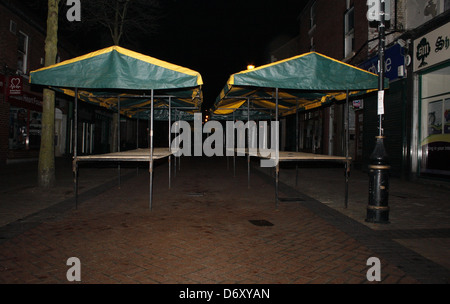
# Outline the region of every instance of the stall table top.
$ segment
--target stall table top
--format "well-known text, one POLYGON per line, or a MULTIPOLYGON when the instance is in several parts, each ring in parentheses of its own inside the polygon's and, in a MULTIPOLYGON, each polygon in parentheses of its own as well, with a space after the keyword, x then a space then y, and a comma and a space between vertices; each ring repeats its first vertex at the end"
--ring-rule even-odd
MULTIPOLYGON (((140 148, 138 149, 130 150, 119 152, 108 153, 104 154, 92 155, 77 156, 75 160, 76 162, 83 161, 150 161, 151 159, 150 148, 140 148)), ((174 149, 164 148, 153 148, 153 159, 155 160, 164 158, 169 156, 175 153, 174 149)))
MULTIPOLYGON (((351 160, 351 157, 330 155, 318 154, 302 152, 286 151, 278 151, 278 160, 281 161, 341 161, 343 162, 351 160)), ((275 151, 268 149, 246 149, 238 148, 234 151, 238 153, 248 154, 251 156, 265 158, 269 159, 275 157, 275 151)))

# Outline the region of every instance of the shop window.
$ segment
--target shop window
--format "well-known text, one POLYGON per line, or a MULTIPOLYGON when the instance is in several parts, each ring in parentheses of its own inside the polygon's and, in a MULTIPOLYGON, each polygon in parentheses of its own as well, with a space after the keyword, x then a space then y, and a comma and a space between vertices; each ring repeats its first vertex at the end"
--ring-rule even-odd
POLYGON ((41 131, 42 126, 41 121, 42 113, 40 112, 29 110, 24 108, 12 107, 10 109, 9 149, 15 150, 40 149, 41 131))
POLYGON ((26 74, 27 70, 27 66, 28 46, 28 36, 22 32, 19 31, 18 36, 18 43, 17 64, 17 68, 18 72, 22 74, 26 74))
POLYGON ((28 149, 29 145, 28 122, 27 124, 28 118, 28 110, 23 108, 19 108, 11 107, 10 110, 10 122, 9 127, 10 125, 9 134, 9 149, 28 149))
POLYGON ((322 153, 322 122, 323 124, 321 113, 320 111, 314 111, 306 113, 303 119, 302 126, 303 134, 300 134, 300 147, 301 151, 313 153, 322 153))
POLYGON ((17 26, 16 22, 15 22, 12 20, 10 20, 10 32, 14 34, 18 33, 17 32, 17 26))
POLYGON ((352 7, 346 11, 344 18, 344 32, 345 36, 344 47, 345 48, 344 53, 344 58, 351 56, 354 51, 354 8, 352 7))
POLYGON ((32 149, 39 149, 40 147, 41 133, 41 127, 42 113, 40 112, 34 111, 30 111, 29 135, 30 137, 29 144, 29 148, 32 149))
POLYGON ((421 160, 421 173, 435 175, 450 176, 450 92, 448 86, 450 79, 450 66, 427 73, 421 76, 421 151, 422 155, 421 160))

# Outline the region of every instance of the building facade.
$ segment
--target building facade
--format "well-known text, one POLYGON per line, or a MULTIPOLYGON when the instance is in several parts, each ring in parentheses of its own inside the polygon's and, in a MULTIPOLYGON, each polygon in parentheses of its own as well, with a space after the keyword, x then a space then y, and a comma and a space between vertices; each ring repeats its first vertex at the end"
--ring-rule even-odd
POLYGON ((408 72, 409 85, 412 107, 411 149, 411 170, 415 175, 433 178, 450 179, 450 21, 450 1, 428 1, 425 7, 419 5, 419 11, 407 6, 408 19, 407 26, 412 29, 401 38, 408 43, 409 51, 408 55, 411 59, 408 72))
MULTIPOLYGON (((0 0, 0 165, 21 161, 34 160, 38 159, 40 146, 40 139, 42 108, 42 87, 29 85, 29 73, 44 66, 44 51, 46 32, 46 21, 36 15, 34 11, 28 8, 19 1, 5 0, 0 0)), ((130 148, 135 148, 137 144, 136 134, 140 134, 140 146, 147 145, 147 138, 146 134, 147 124, 144 120, 139 123, 139 132, 136 131, 138 121, 124 117, 118 120, 117 114, 105 108, 92 105, 83 102, 79 104, 78 117, 78 154, 90 154, 112 152, 117 151, 117 124, 120 120, 120 137, 121 149, 130 148)), ((55 156, 70 156, 74 150, 74 103, 72 98, 56 92, 55 105, 55 156)), ((57 62, 69 59, 80 55, 80 51, 63 37, 58 37, 58 49, 57 62)))
MULTIPOLYGON (((315 51, 335 59, 355 65, 355 62, 360 62, 367 58, 368 40, 368 22, 366 17, 367 7, 365 1, 358 1, 340 0, 336 1, 326 0, 309 1, 298 16, 299 30, 299 35, 281 47, 271 52, 271 61, 275 61, 311 51, 315 51)), ((286 127, 286 144, 285 149, 296 149, 296 142, 300 151, 326 154, 345 155, 346 149, 344 133, 346 125, 344 118, 344 104, 335 104, 328 107, 305 112, 299 114, 299 130, 298 139, 294 133, 295 128, 286 127)), ((362 145, 358 138, 363 134, 356 134, 355 124, 363 121, 361 116, 354 109, 361 109, 358 102, 350 113, 350 121, 349 130, 350 134, 349 149, 349 155, 356 160, 356 165, 362 161, 362 154, 356 151, 356 147, 362 145)), ((286 118, 286 126, 294 126, 297 119, 292 116, 286 118)))
MULTIPOLYGON (((430 0, 426 1, 406 0, 387 0, 389 17, 386 22, 385 75, 389 80, 389 88, 385 90, 384 114, 382 123, 386 149, 389 156, 392 175, 410 179, 421 177, 435 177, 446 180, 450 178, 450 141, 449 137, 450 103, 449 93, 450 49, 449 14, 450 0, 430 0)), ((368 9, 367 1, 339 0, 311 0, 299 15, 299 35, 280 48, 271 52, 271 61, 279 60, 310 51, 315 51, 374 73, 378 73, 378 22, 369 22, 367 18, 368 9)), ((319 153, 343 155, 343 138, 345 123, 342 118, 343 105, 337 105, 300 114, 299 126, 301 130, 298 141, 300 150, 319 153)), ((375 137, 378 133, 377 96, 374 92, 351 101, 350 116, 350 155, 354 160, 354 165, 366 170, 370 157, 375 145, 375 137)), ((286 142, 294 142, 295 148, 295 140, 286 138, 286 142)), ((296 126, 293 122, 287 125, 296 126)))
MULTIPOLYGON (((42 109, 42 88, 34 88, 29 83, 29 72, 44 66, 45 24, 45 20, 40 20, 17 1, 0 1, 0 115, 1 119, 0 126, 0 163, 4 164, 18 160, 33 159, 37 158, 39 153, 42 109)), ((67 128, 67 121, 70 109, 70 103, 62 96, 58 96, 55 101, 55 155, 62 155, 66 152, 67 128)), ((58 47, 58 61, 73 57, 68 48, 58 47)))

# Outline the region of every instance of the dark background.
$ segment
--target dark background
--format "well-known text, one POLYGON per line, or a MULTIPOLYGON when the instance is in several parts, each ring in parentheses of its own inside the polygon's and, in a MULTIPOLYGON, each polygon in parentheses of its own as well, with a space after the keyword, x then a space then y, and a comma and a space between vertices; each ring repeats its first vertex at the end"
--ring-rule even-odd
POLYGON ((260 65, 270 62, 269 49, 277 47, 291 39, 298 34, 299 28, 297 19, 305 1, 285 0, 239 0, 174 0, 168 1, 167 7, 168 15, 161 23, 158 34, 148 42, 144 51, 148 55, 193 69, 201 73, 204 83, 204 105, 213 103, 231 74, 247 69, 248 64, 260 65))
MULTIPOLYGON (((297 35, 299 31, 299 15, 307 0, 160 0, 156 31, 152 33, 138 31, 127 34, 121 42, 121 46, 156 58, 200 72, 203 79, 204 108, 209 108, 214 102, 230 75, 246 69, 248 64, 261 65, 270 62, 269 50, 277 48, 297 35)), ((58 38, 74 45, 80 55, 113 45, 109 31, 100 25, 86 29, 67 20, 66 15, 68 8, 65 0, 61 0, 58 38)), ((21 0, 30 10, 34 10, 45 26, 47 10, 47 0, 21 0)), ((88 0, 81 0, 81 7, 83 2, 88 0)))

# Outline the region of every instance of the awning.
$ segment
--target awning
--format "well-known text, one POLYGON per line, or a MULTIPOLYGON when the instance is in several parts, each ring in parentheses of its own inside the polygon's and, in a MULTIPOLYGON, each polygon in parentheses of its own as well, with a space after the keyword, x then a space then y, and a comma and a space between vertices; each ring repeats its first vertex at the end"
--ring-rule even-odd
POLYGON ((195 71, 117 46, 113 46, 30 72, 30 84, 45 85, 69 95, 74 96, 74 88, 78 88, 78 95, 79 99, 111 109, 118 110, 118 101, 120 97, 120 113, 132 117, 147 118, 150 105, 150 90, 154 90, 154 106, 158 108, 167 107, 170 98, 172 107, 192 112, 200 110, 202 99, 201 87, 203 83, 201 75, 195 71))
MULTIPOLYGON (((346 100, 347 95, 352 96, 367 93, 378 89, 378 75, 369 72, 315 52, 310 52, 249 70, 241 71, 230 76, 226 85, 220 93, 211 111, 215 115, 231 114, 249 100, 251 103, 250 109, 257 109, 263 112, 275 111, 275 89, 278 89, 278 107, 280 116, 294 113, 297 109, 301 111, 313 109, 334 101, 346 100)), ((389 85, 385 78, 385 88, 389 85)))

